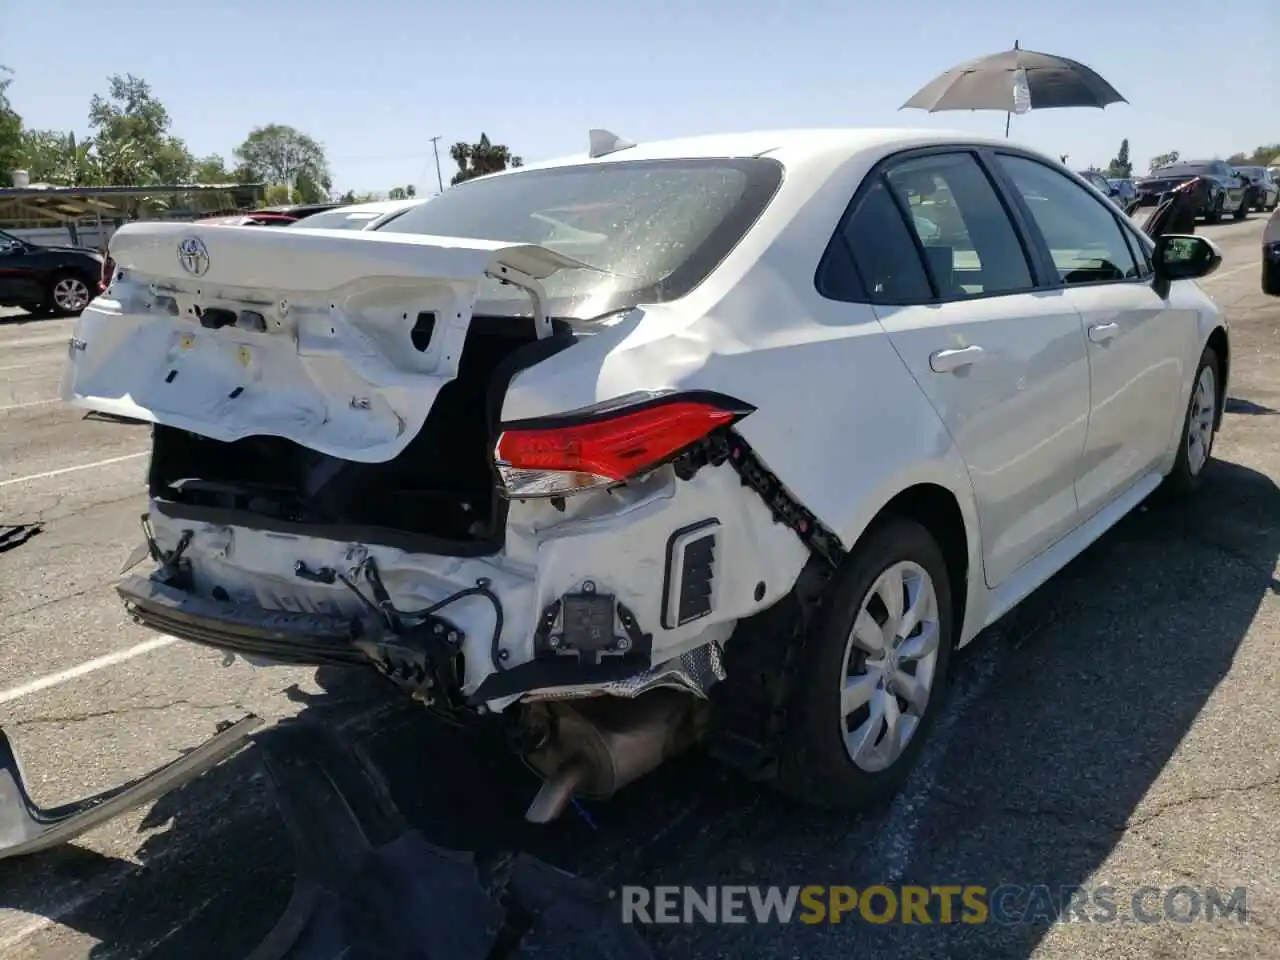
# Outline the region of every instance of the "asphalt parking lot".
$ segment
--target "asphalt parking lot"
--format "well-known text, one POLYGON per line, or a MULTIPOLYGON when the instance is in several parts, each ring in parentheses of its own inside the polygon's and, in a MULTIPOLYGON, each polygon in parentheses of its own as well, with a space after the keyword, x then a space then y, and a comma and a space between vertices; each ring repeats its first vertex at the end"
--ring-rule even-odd
MULTIPOLYGON (((1276 568, 1280 546, 1280 397, 1280 305, 1258 291, 1260 215, 1246 221, 1201 228, 1223 246, 1226 263, 1205 285, 1233 322, 1233 382, 1225 423, 1200 501, 1192 508, 1153 503, 1134 514, 962 655, 945 715, 905 790, 887 811, 871 816, 835 816, 799 809, 695 756, 661 771, 609 803, 545 828, 525 826, 520 817, 537 784, 518 764, 428 720, 409 705, 383 706, 361 679, 288 669, 255 670, 183 644, 139 646, 155 638, 127 621, 109 584, 140 537, 147 433, 143 427, 90 420, 54 400, 72 321, 0 317, 0 521, 42 520, 45 532, 0 557, 0 720, 20 752, 37 801, 52 805, 119 782, 169 760, 245 712, 342 726, 379 768, 404 815, 438 844, 468 850, 518 848, 613 887, 625 884, 1019 884, 1247 888, 1246 921, 916 926, 874 924, 652 927, 645 933, 657 957, 845 958, 849 957, 1066 958, 1280 957, 1280 599, 1276 568)), ((289 843, 256 752, 250 749, 171 797, 52 853, 0 863, 0 956, 7 958, 239 958, 266 933, 288 900, 293 874, 289 843)))

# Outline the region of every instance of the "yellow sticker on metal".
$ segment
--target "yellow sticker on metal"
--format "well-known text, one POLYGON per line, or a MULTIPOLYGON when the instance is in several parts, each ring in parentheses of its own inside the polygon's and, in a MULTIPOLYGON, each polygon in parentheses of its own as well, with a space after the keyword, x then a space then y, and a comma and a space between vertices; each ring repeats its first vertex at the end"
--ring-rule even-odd
POLYGON ((191 348, 195 344, 195 339, 194 335, 188 334, 182 334, 180 341, 180 349, 186 350, 191 348))
POLYGON ((250 349, 246 346, 240 346, 238 349, 238 358, 241 365, 246 368, 250 366, 252 359, 252 355, 250 349))

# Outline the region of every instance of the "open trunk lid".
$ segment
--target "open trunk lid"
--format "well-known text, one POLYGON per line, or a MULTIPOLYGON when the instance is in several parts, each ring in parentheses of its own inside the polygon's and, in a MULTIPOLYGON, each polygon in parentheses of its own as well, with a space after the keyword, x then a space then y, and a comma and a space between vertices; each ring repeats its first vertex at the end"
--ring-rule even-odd
POLYGON ((530 294, 539 337, 551 334, 551 324, 538 281, 563 268, 595 269, 542 246, 479 240, 370 232, 141 223, 120 228, 109 243, 117 278, 79 317, 62 386, 63 398, 79 407, 179 428, 228 443, 252 435, 280 436, 328 455, 369 464, 394 459, 421 429, 441 389, 455 377, 474 304, 485 277, 512 283, 530 294))

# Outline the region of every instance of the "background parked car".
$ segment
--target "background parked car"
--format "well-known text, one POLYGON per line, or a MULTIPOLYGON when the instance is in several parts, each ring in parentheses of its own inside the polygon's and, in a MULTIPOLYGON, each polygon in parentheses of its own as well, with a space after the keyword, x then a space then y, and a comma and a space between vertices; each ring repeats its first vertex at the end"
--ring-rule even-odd
POLYGON ((1109 180, 1102 174, 1095 170, 1081 170, 1076 173, 1086 180, 1100 191, 1104 196, 1113 197, 1115 196, 1114 190, 1109 180))
POLYGON ((384 223, 392 217, 415 207, 430 198, 408 198, 401 200, 379 201, 343 206, 313 214, 295 222, 306 228, 367 230, 384 223))
POLYGON ((1132 178, 1107 178, 1113 191, 1111 195, 1122 208, 1135 201, 1138 197, 1138 192, 1135 182, 1132 178))
POLYGON ((103 255, 91 248, 83 247, 37 245, 0 230, 0 306, 18 307, 34 315, 78 315, 101 290, 103 255))
POLYGON ((1280 201, 1280 186, 1272 176, 1268 168, 1255 165, 1236 167, 1237 173, 1243 178, 1249 180, 1251 187, 1249 205, 1258 211, 1270 211, 1275 209, 1280 201))
POLYGON ((1204 206, 1198 213, 1207 222, 1216 222, 1229 212, 1236 219, 1243 219, 1248 212, 1249 182, 1238 176, 1232 168, 1221 160, 1179 162, 1156 170, 1138 181, 1139 207, 1158 203, 1161 196, 1183 183, 1196 177, 1204 178, 1209 185, 1204 206))

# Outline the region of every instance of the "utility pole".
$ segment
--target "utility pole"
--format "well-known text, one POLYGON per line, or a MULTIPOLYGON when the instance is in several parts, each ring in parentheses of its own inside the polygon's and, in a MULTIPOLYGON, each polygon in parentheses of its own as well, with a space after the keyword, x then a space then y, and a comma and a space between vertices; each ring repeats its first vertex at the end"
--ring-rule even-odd
POLYGON ((443 193, 443 185, 438 148, 438 142, 441 138, 440 134, 430 138, 433 148, 438 184, 438 192, 443 193))

